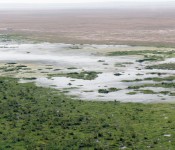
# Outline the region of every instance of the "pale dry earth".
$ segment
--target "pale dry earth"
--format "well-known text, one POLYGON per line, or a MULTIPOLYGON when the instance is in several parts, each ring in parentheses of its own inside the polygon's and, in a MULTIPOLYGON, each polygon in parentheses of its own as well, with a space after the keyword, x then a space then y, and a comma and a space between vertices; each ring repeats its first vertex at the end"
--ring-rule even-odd
POLYGON ((175 46, 175 9, 131 9, 133 10, 125 9, 102 9, 94 10, 96 9, 74 10, 61 10, 45 10, 21 11, 14 10, 8 11, 0 11, 0 33, 11 34, 17 34, 23 35, 36 40, 48 42, 63 43, 79 43, 87 44, 85 43, 96 44, 119 44, 155 46, 175 46))

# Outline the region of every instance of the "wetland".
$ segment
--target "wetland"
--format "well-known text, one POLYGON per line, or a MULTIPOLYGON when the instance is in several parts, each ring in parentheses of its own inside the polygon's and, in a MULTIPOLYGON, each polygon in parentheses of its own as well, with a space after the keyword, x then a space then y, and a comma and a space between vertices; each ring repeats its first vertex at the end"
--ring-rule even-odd
POLYGON ((175 98, 175 74, 174 65, 175 61, 173 48, 165 48, 123 45, 68 44, 60 43, 46 43, 21 40, 10 36, 7 40, 1 40, 0 45, 0 108, 1 113, 0 118, 1 123, 0 128, 0 149, 5 149, 14 150, 25 149, 29 150, 34 149, 58 149, 62 150, 67 149, 90 149, 94 150, 111 149, 173 149, 175 146, 174 135, 174 120, 175 106, 174 102, 175 98))

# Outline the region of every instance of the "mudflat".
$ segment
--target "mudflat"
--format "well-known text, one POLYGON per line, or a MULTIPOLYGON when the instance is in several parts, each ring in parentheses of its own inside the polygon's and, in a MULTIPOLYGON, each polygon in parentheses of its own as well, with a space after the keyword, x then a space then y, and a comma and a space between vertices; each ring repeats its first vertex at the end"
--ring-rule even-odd
POLYGON ((0 25, 0 34, 20 34, 36 40, 59 43, 63 43, 96 44, 121 44, 134 45, 169 46, 175 46, 175 9, 136 9, 98 9, 72 10, 68 9, 63 10, 37 10, 31 11, 27 10, 23 11, 21 10, 15 11, 0 10, 0 17, 1 18, 0 25))

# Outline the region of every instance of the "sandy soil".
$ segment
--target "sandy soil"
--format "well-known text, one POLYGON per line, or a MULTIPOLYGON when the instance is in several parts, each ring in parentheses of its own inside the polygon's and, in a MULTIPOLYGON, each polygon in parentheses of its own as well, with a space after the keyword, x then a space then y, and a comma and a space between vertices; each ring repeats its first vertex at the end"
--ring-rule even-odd
POLYGON ((13 33, 25 35, 33 39, 59 43, 61 42, 66 43, 80 43, 115 44, 145 45, 170 46, 175 46, 175 10, 171 9, 167 10, 163 9, 153 10, 148 9, 130 10, 123 9, 123 10, 116 9, 106 10, 69 10, 27 11, 1 11, 0 14, 1 21, 0 22, 0 33, 15 34, 13 33))

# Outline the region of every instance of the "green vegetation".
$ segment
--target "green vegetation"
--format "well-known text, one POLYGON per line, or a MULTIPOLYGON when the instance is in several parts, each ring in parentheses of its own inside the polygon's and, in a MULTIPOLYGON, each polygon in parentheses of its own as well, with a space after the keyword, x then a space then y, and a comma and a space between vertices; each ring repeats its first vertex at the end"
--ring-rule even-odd
POLYGON ((140 63, 147 61, 162 61, 166 58, 171 58, 175 57, 175 52, 174 50, 164 51, 147 50, 146 50, 143 50, 139 51, 121 51, 111 52, 107 55, 112 56, 118 56, 133 55, 141 55, 145 57, 142 59, 137 60, 137 62, 141 62, 140 63))
POLYGON ((15 42, 13 41, 18 42, 24 42, 25 41, 26 42, 30 40, 26 37, 20 35, 14 34, 2 34, 4 35, 0 35, 0 42, 15 42))
POLYGON ((113 88, 109 88, 108 90, 109 92, 113 92, 121 90, 122 89, 111 87, 113 88))
POLYGON ((80 44, 72 44, 72 45, 68 47, 71 49, 82 49, 82 45, 80 44))
POLYGON ((28 66, 22 65, 15 65, 14 63, 12 64, 13 63, 9 64, 8 62, 8 64, 1 67, 0 66, 0 71, 5 72, 12 72, 16 71, 17 72, 21 70, 31 70, 31 68, 26 67, 28 66))
POLYGON ((151 80, 156 82, 169 81, 174 81, 175 80, 175 76, 169 76, 165 77, 152 77, 141 79, 127 80, 122 80, 122 82, 134 82, 147 81, 151 80))
POLYGON ((171 96, 175 96, 175 92, 171 92, 170 94, 171 96))
POLYGON ((44 69, 51 70, 54 68, 50 67, 48 67, 44 69))
POLYGON ((147 57, 149 56, 145 57, 143 58, 145 59, 140 59, 135 62, 140 62, 141 63, 147 61, 160 61, 165 59, 161 57, 160 57, 153 55, 155 56, 147 57))
POLYGON ((25 80, 36 80, 38 78, 34 77, 29 77, 31 78, 22 78, 25 80))
POLYGON ((145 73, 147 74, 158 75, 159 76, 168 74, 167 73, 155 72, 151 72, 149 73, 145 73))
POLYGON ((172 55, 168 55, 168 54, 164 52, 165 53, 162 53, 158 52, 160 53, 149 52, 152 54, 147 54, 144 55, 144 59, 142 59, 136 61, 141 63, 147 61, 162 61, 167 57, 174 57, 172 55), (154 53, 153 55, 152 53, 154 53))
POLYGON ((155 54, 156 55, 157 54, 171 57, 172 56, 173 58, 175 51, 173 50, 167 51, 163 51, 149 50, 139 50, 141 51, 137 50, 139 51, 121 51, 111 52, 107 55, 113 56, 117 56, 132 55, 145 55, 145 57, 148 57, 148 54, 152 55, 155 54))
POLYGON ((67 68, 69 70, 73 70, 78 68, 75 67, 71 67, 67 68))
POLYGON ((111 52, 107 55, 112 56, 119 56, 132 55, 141 55, 149 53, 150 53, 154 52, 150 50, 145 50, 141 51, 121 51, 111 52))
POLYGON ((129 149, 156 149, 174 149, 175 145, 175 134, 174 130, 175 118, 175 104, 146 104, 132 103, 106 102, 93 102, 89 101, 73 100, 63 95, 52 89, 37 87, 31 83, 19 84, 16 79, 0 77, 0 82, 0 149, 19 150, 43 149, 48 150, 86 149, 99 150, 106 149, 104 150, 129 149))
POLYGON ((170 93, 170 91, 162 91, 159 93, 166 95, 170 93))
POLYGON ((106 93, 106 94, 111 92, 115 92, 120 90, 122 89, 115 88, 111 87, 113 88, 105 89, 100 89, 99 88, 98 93, 106 93))
POLYGON ((110 92, 106 89, 100 89, 99 88, 98 93, 102 93, 106 94, 110 92))
POLYGON ((11 65, 13 65, 18 64, 14 62, 10 62, 6 64, 11 65))
POLYGON ((137 90, 137 93, 138 91, 144 94, 160 94, 173 96, 175 95, 171 93, 172 88, 175 88, 175 83, 173 81, 175 80, 175 76, 167 76, 165 77, 152 77, 143 79, 127 80, 122 80, 122 82, 134 82, 147 81, 151 80, 149 81, 153 81, 156 83, 148 83, 137 85, 133 85, 128 87, 128 89, 132 89, 136 90, 136 91, 132 92, 126 93, 132 95, 137 94, 136 92, 137 90), (146 87, 160 87, 168 89, 169 91, 154 92, 154 91, 148 89, 144 90, 140 88, 144 88, 146 87), (168 81, 170 82, 165 82, 168 81))
POLYGON ((175 76, 168 76, 166 77, 159 77, 147 78, 143 79, 146 80, 152 80, 158 82, 167 81, 171 81, 175 80, 175 76))
POLYGON ((147 66, 146 69, 158 69, 171 70, 175 70, 175 63, 165 63, 163 64, 155 65, 151 66, 147 66))
POLYGON ((92 90, 84 90, 86 91, 82 91, 85 92, 95 92, 92 90))
POLYGON ((61 78, 62 76, 65 77, 63 76, 67 77, 79 79, 88 80, 93 80, 99 76, 97 75, 101 73, 100 72, 90 71, 85 71, 78 73, 79 72, 64 73, 52 74, 48 74, 49 77, 56 77, 60 76, 61 78))
POLYGON ((126 67, 126 65, 130 65, 134 63, 130 62, 123 62, 121 63, 115 63, 115 66, 118 67, 126 67))
POLYGON ((151 83, 139 85, 129 86, 128 89, 137 89, 147 87, 157 87, 170 88, 175 88, 175 83, 171 82, 171 83, 162 82, 160 83, 151 83))
POLYGON ((137 79, 133 80, 123 80, 120 82, 139 82, 144 80, 142 79, 137 79))
POLYGON ((134 95, 138 93, 134 91, 133 92, 129 92, 126 94, 130 95, 134 95))
POLYGON ((151 90, 140 90, 141 93, 146 94, 155 94, 157 93, 151 90))
POLYGON ((139 92, 145 94, 160 94, 172 96, 175 96, 175 93, 173 93, 170 91, 165 91, 155 92, 152 90, 147 89, 145 90, 138 90, 131 92, 130 92, 126 94, 133 95, 138 94, 136 93, 139 92), (137 91, 137 92, 136 92, 136 91, 137 91))
POLYGON ((20 68, 24 68, 28 66, 24 65, 18 65, 15 67, 20 68))
MULTIPOLYGON (((132 82, 147 81, 153 81, 156 83, 148 83, 137 85, 128 86, 128 89, 136 89, 134 90, 139 91, 144 94, 162 94, 172 96, 173 96, 175 95, 171 93, 172 88, 175 88, 175 83, 173 81, 175 80, 175 76, 171 75, 172 76, 160 77, 151 77, 143 79, 127 80, 123 80, 123 82, 132 82), (143 90, 140 88, 144 88, 147 87, 159 87, 168 89, 168 91, 155 92, 151 90, 143 90)), ((130 93, 126 93, 129 94, 137 94, 132 92, 130 93)))

